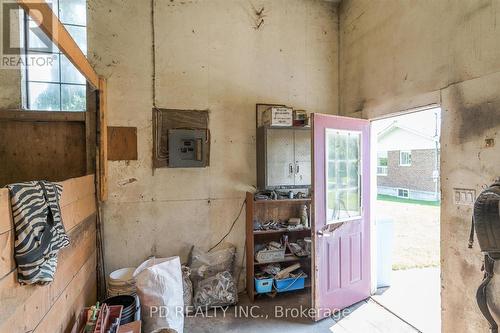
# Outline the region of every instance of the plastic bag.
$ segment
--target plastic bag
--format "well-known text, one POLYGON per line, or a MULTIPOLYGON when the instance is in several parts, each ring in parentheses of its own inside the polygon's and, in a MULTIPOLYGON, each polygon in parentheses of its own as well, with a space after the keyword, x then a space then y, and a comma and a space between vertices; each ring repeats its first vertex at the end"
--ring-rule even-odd
POLYGON ((136 280, 137 293, 141 304, 144 332, 150 332, 156 329, 163 328, 170 328, 174 329, 179 333, 183 332, 184 321, 183 283, 180 260, 178 256, 169 258, 153 258, 149 259, 140 265, 135 271, 133 275, 136 280))
POLYGON ((206 253, 198 249, 193 249, 191 257, 191 277, 194 287, 194 293, 193 302, 195 307, 205 307, 222 306, 236 304, 238 299, 238 294, 237 285, 232 274, 236 248, 232 246, 212 252, 206 253))
POLYGON ((191 278, 196 288, 196 283, 202 280, 215 275, 220 272, 227 271, 232 273, 234 260, 236 249, 233 245, 227 248, 207 253, 197 248, 193 248, 190 267, 191 269, 191 278))
POLYGON ((238 299, 237 287, 232 275, 229 271, 225 271, 216 274, 216 275, 200 281, 197 285, 193 301, 196 307, 208 307, 232 305, 237 303, 238 299))

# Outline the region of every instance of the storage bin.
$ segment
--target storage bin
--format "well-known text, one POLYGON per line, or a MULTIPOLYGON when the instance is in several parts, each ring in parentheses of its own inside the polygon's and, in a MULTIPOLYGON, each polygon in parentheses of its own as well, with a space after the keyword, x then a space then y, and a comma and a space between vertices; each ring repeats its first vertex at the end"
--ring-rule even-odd
POLYGON ((285 253, 286 249, 284 247, 283 249, 263 250, 259 251, 255 256, 256 261, 260 263, 270 263, 279 261, 283 261, 285 257, 285 253))
POLYGON ((273 278, 267 278, 259 279, 255 278, 255 284, 256 292, 259 293, 268 293, 272 291, 273 282, 273 278))
POLYGON ((278 280, 274 280, 275 288, 278 292, 284 292, 288 291, 304 289, 305 285, 305 280, 308 276, 304 274, 302 276, 298 277, 289 278, 278 280))

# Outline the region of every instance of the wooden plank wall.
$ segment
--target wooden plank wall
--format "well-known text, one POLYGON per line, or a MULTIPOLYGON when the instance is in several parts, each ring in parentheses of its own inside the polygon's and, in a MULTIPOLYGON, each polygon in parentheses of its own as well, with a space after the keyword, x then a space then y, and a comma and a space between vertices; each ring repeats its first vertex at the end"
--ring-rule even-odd
POLYGON ((85 136, 85 122, 50 122, 28 121, 0 121, 0 159, 2 163, 0 170, 0 186, 16 182, 43 179, 53 181, 59 181, 87 174, 85 136))
POLYGON ((51 284, 43 286, 22 286, 18 284, 15 264, 13 256, 13 232, 8 189, 0 189, 0 332, 41 332, 46 333, 69 332, 78 313, 84 306, 94 303, 96 299, 96 209, 94 175, 90 175, 71 179, 61 182, 64 188, 60 204, 64 226, 71 240, 70 245, 59 253, 58 265, 55 278, 51 284))

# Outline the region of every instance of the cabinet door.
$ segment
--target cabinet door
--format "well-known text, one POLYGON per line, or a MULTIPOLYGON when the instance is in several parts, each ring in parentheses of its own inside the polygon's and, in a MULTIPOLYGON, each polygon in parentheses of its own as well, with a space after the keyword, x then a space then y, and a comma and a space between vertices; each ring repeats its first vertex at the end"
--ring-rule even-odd
POLYGON ((267 164, 267 186, 287 186, 294 185, 294 174, 295 170, 294 163, 294 129, 268 129, 266 137, 267 141, 267 150, 266 154, 267 164))
POLYGON ((295 185, 302 185, 307 186, 311 185, 311 130, 294 130, 294 140, 295 144, 294 159, 295 164, 294 171, 295 185))

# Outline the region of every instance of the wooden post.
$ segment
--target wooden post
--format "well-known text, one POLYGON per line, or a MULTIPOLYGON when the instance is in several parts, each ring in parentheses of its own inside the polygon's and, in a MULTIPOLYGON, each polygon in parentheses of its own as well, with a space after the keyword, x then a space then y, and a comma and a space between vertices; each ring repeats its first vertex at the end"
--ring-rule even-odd
POLYGON ((99 77, 99 108, 98 112, 99 126, 99 172, 99 197, 100 201, 106 201, 108 194, 107 180, 108 174, 108 159, 107 146, 108 148, 107 139, 108 136, 107 131, 107 83, 105 78, 99 77))

